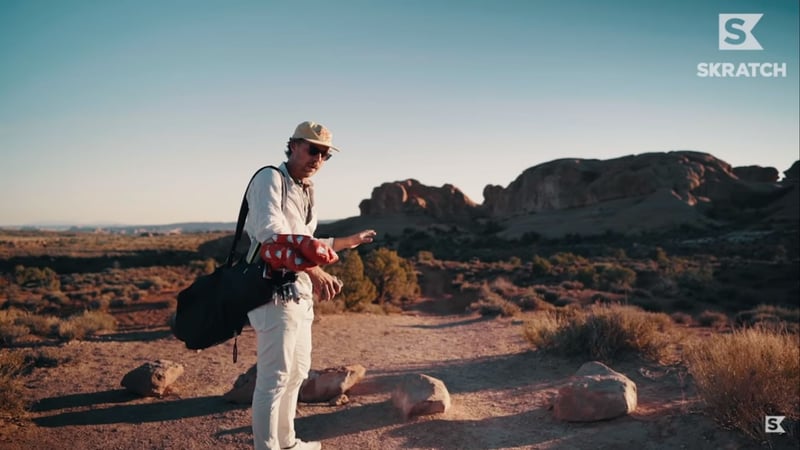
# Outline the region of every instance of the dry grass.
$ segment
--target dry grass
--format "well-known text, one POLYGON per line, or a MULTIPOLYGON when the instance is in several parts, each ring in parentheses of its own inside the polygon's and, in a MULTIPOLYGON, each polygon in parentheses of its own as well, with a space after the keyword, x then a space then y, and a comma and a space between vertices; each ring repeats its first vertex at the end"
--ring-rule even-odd
POLYGON ((22 379, 20 376, 25 369, 25 360, 23 356, 20 352, 14 352, 4 349, 0 351, 0 418, 17 418, 23 415, 25 411, 25 404, 22 393, 22 379))
POLYGON ((116 320, 108 313, 97 311, 86 311, 83 313, 70 317, 58 324, 58 336, 64 340, 79 340, 97 333, 101 331, 112 331, 116 329, 116 320))
POLYGON ((736 316, 736 323, 745 326, 755 326, 766 327, 775 330, 786 330, 793 333, 800 333, 800 309, 796 308, 792 309, 770 305, 764 305, 762 304, 753 309, 739 312, 736 316))
POLYGON ((98 311, 88 311, 63 319, 57 317, 45 315, 38 315, 13 308, 0 311, 0 342, 7 344, 13 344, 26 337, 32 335, 43 337, 57 337, 63 340, 79 340, 102 331, 112 331, 116 329, 116 320, 109 313, 98 311))
POLYGON ((59 323, 62 321, 56 317, 47 315, 38 315, 30 313, 23 313, 15 320, 15 324, 27 327, 30 333, 37 336, 50 337, 57 333, 59 323))
POLYGON ((765 415, 784 415, 794 420, 800 419, 800 347, 797 334, 778 332, 756 327, 734 331, 730 334, 714 335, 692 343, 685 351, 685 357, 689 370, 697 385, 698 391, 705 402, 710 416, 726 427, 738 429, 752 437, 761 439, 766 437, 763 430, 765 415))
POLYGON ((22 337, 29 335, 30 331, 27 326, 17 323, 17 320, 25 315, 26 313, 20 310, 14 309, 9 309, 7 310, 0 310, 0 344, 8 345, 12 344, 22 337))
POLYGON ((585 309, 570 307, 562 310, 544 312, 536 316, 526 325, 525 336, 534 346, 547 352, 567 356, 579 356, 609 362, 618 357, 634 355, 657 361, 664 361, 673 355, 674 344, 680 341, 681 335, 670 318, 664 314, 645 312, 636 307, 619 305, 593 305, 585 309))

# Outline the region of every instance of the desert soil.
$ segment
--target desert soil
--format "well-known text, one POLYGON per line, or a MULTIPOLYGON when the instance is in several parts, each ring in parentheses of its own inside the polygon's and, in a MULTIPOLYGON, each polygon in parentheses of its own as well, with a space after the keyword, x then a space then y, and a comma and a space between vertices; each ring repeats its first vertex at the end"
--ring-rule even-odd
MULTIPOLYGON (((744 449, 764 447, 735 432, 723 430, 703 414, 690 380, 682 370, 640 362, 620 362, 611 366, 638 383, 639 405, 634 414, 613 420, 593 423, 566 423, 554 419, 550 406, 559 386, 586 361, 544 356, 532 350, 522 335, 526 315, 513 318, 483 318, 477 315, 432 315, 419 312, 383 316, 363 314, 325 315, 314 326, 313 369, 360 363, 367 368, 366 378, 349 392, 349 405, 299 404, 297 424, 298 435, 306 440, 321 440, 325 449, 744 449), (391 393, 399 377, 420 372, 443 380, 452 396, 452 409, 444 414, 404 420, 390 402, 391 393)), ((37 368, 23 380, 32 409, 27 419, 0 425, 0 449, 252 449, 249 407, 227 403, 221 396, 231 388, 235 379, 256 362, 255 336, 249 327, 239 339, 240 361, 232 363, 232 342, 199 352, 189 351, 163 327, 141 326, 141 314, 150 314, 144 322, 161 324, 167 309, 119 315, 121 331, 51 348, 65 361, 54 368, 37 368), (127 392, 119 385, 124 374, 146 362, 164 358, 184 364, 185 371, 172 392, 162 398, 141 398, 127 392)), ((786 440, 778 445, 793 448, 797 441, 786 440)))

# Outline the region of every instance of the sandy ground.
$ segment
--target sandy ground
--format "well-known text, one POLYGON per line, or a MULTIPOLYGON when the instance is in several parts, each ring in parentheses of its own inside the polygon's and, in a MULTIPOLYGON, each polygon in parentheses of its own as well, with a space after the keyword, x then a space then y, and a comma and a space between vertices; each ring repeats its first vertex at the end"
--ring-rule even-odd
MULTIPOLYGON (((733 432, 723 430, 702 414, 689 378, 679 370, 628 361, 611 366, 638 383, 640 405, 634 414, 615 420, 584 424, 566 423, 554 420, 550 406, 559 386, 585 362, 544 356, 532 351, 522 335, 525 317, 485 319, 473 314, 440 316, 420 314, 388 315, 346 314, 321 317, 314 327, 313 369, 360 363, 367 368, 367 377, 350 391, 350 403, 342 406, 300 404, 297 423, 298 435, 307 440, 321 440, 325 449, 744 449, 765 447, 733 432), (445 414, 404 420, 390 402, 391 391, 399 377, 412 373, 423 373, 443 380, 452 396, 453 408, 445 414)), ((56 347, 59 355, 70 360, 52 368, 38 368, 25 379, 26 394, 34 407, 28 421, 0 425, 0 449, 251 449, 250 408, 226 403, 220 396, 230 389, 236 377, 255 363, 255 336, 249 327, 239 341, 240 361, 232 363, 232 342, 200 352, 187 351, 164 327, 147 328, 127 326, 128 330, 56 347), (119 384, 124 374, 147 361, 167 359, 184 364, 186 373, 176 382, 175 391, 163 398, 141 398, 125 392, 119 384)), ((786 438, 775 447, 795 448, 796 442, 786 438)))

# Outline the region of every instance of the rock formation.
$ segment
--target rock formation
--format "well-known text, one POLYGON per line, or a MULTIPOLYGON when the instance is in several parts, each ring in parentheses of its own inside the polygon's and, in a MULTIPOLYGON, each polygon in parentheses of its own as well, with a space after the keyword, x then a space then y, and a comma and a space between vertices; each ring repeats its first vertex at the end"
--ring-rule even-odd
POLYGON ((485 202, 483 206, 492 216, 506 216, 517 214, 585 207, 613 200, 648 196, 659 191, 668 192, 676 198, 691 206, 713 202, 732 203, 747 203, 755 196, 775 191, 775 186, 752 186, 750 179, 764 179, 777 180, 777 170, 770 168, 741 168, 740 173, 749 179, 741 180, 730 165, 708 154, 689 151, 675 151, 664 153, 650 153, 607 160, 585 159, 561 159, 538 165, 526 170, 506 188, 489 185, 484 190, 485 202))
POLYGON ((779 182, 776 168, 753 166, 733 167, 709 154, 695 151, 672 151, 632 155, 607 160, 587 159, 559 159, 528 168, 506 187, 487 185, 484 189, 484 203, 479 206, 454 186, 447 184, 440 188, 426 186, 413 179, 383 184, 373 190, 371 197, 360 203, 361 216, 341 221, 339 229, 332 225, 325 226, 332 235, 351 233, 366 227, 376 227, 385 233, 399 234, 409 228, 426 229, 438 226, 456 226, 483 233, 493 223, 502 238, 517 238, 532 232, 545 237, 559 237, 567 234, 594 235, 610 231, 628 233, 674 228, 685 225, 700 228, 741 223, 753 223, 753 219, 791 225, 798 221, 798 163, 784 172, 785 177, 779 182))
POLYGON ((359 206, 362 216, 379 216, 397 213, 416 214, 424 214, 434 218, 448 221, 470 219, 476 210, 477 204, 456 187, 446 184, 440 188, 423 185, 419 181, 412 179, 408 180, 382 184, 374 189, 370 198, 361 202, 359 206))
POLYGON ((764 182, 769 183, 778 181, 779 175, 778 170, 772 167, 750 166, 745 166, 741 167, 737 167, 733 168, 733 173, 740 179, 745 181, 760 182, 764 182))

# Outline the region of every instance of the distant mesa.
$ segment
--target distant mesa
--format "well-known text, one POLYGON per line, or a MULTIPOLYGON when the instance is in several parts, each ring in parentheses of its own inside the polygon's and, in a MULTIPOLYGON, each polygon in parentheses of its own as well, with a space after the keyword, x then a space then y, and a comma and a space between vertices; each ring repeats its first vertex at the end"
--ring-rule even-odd
POLYGON ((360 217, 340 221, 338 229, 382 224, 395 231, 405 226, 427 227, 433 224, 452 226, 481 226, 490 221, 499 222, 503 237, 517 237, 530 231, 545 236, 557 236, 572 233, 584 235, 601 234, 607 231, 624 232, 642 231, 684 225, 699 227, 735 222, 745 216, 752 217, 757 209, 759 219, 798 222, 798 208, 790 204, 797 196, 798 162, 784 173, 784 179, 778 182, 779 172, 776 168, 755 166, 734 167, 710 154, 693 151, 671 151, 647 153, 605 160, 572 158, 555 160, 526 169, 506 187, 487 184, 484 190, 484 204, 477 204, 456 187, 449 184, 439 187, 427 186, 414 179, 385 183, 373 189, 371 197, 360 203, 360 217))
POLYGON ((748 202, 753 195, 775 190, 773 186, 752 186, 746 182, 754 181, 768 183, 777 181, 778 173, 776 169, 753 166, 733 169, 726 163, 706 153, 687 151, 676 151, 664 153, 649 153, 606 160, 586 159, 562 159, 546 163, 527 169, 505 189, 498 186, 488 186, 484 189, 485 207, 492 216, 505 216, 522 212, 526 213, 587 207, 610 201, 656 195, 660 192, 690 206, 715 202, 748 202))

